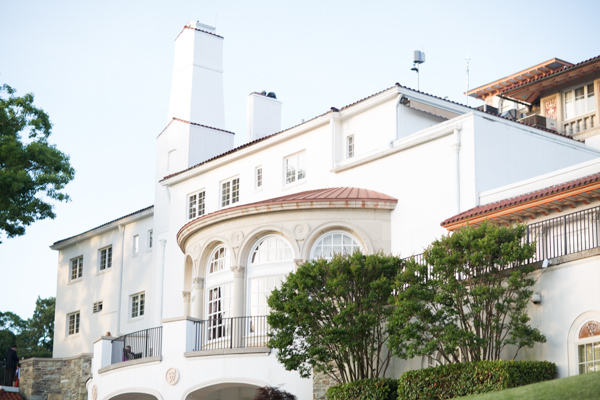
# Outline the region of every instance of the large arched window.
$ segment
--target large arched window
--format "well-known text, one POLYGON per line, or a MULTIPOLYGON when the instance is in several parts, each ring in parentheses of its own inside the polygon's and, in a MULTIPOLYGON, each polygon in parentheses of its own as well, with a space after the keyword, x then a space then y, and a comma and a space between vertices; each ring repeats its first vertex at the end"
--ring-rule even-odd
POLYGON ((354 236, 344 231, 331 231, 318 238, 311 251, 310 259, 315 259, 319 258, 330 259, 336 254, 349 255, 358 250, 362 251, 362 247, 354 236))
POLYGON ((289 243, 282 236, 276 235, 268 235, 258 239, 252 247, 249 255, 248 264, 248 306, 249 316, 257 320, 252 323, 258 326, 263 323, 256 318, 264 318, 269 312, 267 300, 271 292, 274 288, 279 286, 287 274, 293 270, 294 264, 294 255, 293 250, 289 243))
POLYGON ((578 374, 583 374, 591 372, 600 371, 600 322, 591 320, 585 323, 579 331, 577 341, 576 339, 577 350, 578 374))
POLYGON ((231 317, 232 305, 232 280, 230 266, 230 259, 228 249, 223 245, 219 245, 210 254, 206 267, 207 276, 206 279, 206 322, 205 327, 206 331, 205 335, 206 339, 211 340, 217 339, 229 336, 227 328, 229 325, 226 319, 231 317))

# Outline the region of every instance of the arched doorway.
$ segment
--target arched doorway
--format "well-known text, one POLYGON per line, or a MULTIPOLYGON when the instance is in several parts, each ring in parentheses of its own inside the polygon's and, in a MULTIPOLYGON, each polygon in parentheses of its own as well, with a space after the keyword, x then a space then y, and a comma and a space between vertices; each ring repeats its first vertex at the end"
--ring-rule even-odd
POLYGON ((254 399, 256 390, 259 386, 241 383, 223 383, 214 385, 207 387, 201 388, 190 393, 185 398, 185 400, 250 400, 254 399))

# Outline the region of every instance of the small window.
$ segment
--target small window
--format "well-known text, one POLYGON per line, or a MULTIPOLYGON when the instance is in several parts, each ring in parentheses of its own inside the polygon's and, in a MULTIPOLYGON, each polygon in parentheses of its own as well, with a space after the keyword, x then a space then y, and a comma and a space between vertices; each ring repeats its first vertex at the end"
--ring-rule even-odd
POLYGON ((262 188, 263 180, 262 171, 262 167, 256 167, 255 174, 255 185, 256 189, 258 189, 262 188))
POLYGON ((79 333, 80 325, 80 312, 73 312, 75 313, 68 314, 67 317, 67 335, 73 335, 79 333))
POLYGON ((100 312, 103 308, 103 302, 101 301, 97 302, 96 301, 93 305, 93 313, 95 313, 100 312))
POLYGON ((225 207, 239 202, 239 178, 234 178, 234 179, 227 181, 221 183, 221 207, 225 207))
POLYGON ((138 254, 139 250, 139 235, 135 235, 133 238, 133 255, 135 256, 138 254))
POLYGON ((151 229, 152 230, 148 230, 147 243, 147 245, 148 249, 152 249, 153 245, 153 230, 151 229))
POLYGON ((286 158, 285 159, 284 167, 285 169, 285 179, 286 184, 290 184, 304 179, 306 178, 305 161, 305 153, 304 151, 286 158))
POLYGON ((577 117, 581 115, 595 111, 595 101, 594 84, 589 84, 563 92, 563 99, 564 119, 567 120, 577 117))
POLYGON ((110 246, 103 249, 100 249, 99 252, 100 265, 99 268, 101 271, 104 270, 111 268, 112 264, 112 246, 110 246))
POLYGON ((145 293, 139 293, 132 296, 131 297, 131 318, 134 318, 139 317, 144 315, 145 309, 145 293))
POLYGON ((362 248, 357 239, 349 233, 341 231, 334 231, 325 234, 318 239, 311 252, 311 259, 315 259, 320 258, 329 259, 333 258, 334 254, 350 255, 357 250, 362 251, 362 248))
POLYGON ((72 281, 78 279, 82 277, 83 265, 83 255, 78 257, 70 260, 70 280, 72 281))
POLYGON ((200 191, 188 196, 188 220, 192 220, 205 214, 205 191, 200 191))
POLYGON ((354 135, 351 135, 347 137, 346 144, 346 154, 347 158, 351 158, 354 157, 354 135))

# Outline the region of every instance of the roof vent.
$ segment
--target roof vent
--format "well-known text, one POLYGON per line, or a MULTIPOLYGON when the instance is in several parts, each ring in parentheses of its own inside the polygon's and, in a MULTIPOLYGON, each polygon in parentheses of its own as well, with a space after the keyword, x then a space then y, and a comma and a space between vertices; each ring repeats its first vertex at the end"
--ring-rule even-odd
POLYGON ((277 98, 275 93, 273 92, 269 92, 267 95, 267 97, 275 99, 277 98))

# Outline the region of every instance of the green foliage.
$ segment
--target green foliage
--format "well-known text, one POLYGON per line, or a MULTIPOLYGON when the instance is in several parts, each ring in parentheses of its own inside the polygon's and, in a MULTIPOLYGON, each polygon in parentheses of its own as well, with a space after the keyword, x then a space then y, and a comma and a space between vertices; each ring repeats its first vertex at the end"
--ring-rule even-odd
POLYGON ((313 371, 327 374, 339 383, 384 376, 392 354, 384 345, 388 338, 385 322, 391 311, 388 301, 394 287, 394 279, 402 262, 399 258, 379 254, 365 255, 357 252, 347 257, 337 255, 331 260, 320 259, 307 262, 300 266, 296 272, 289 275, 280 289, 274 289, 268 300, 271 310, 268 321, 274 332, 269 339, 269 346, 278 350, 277 357, 287 370, 297 370, 302 377, 309 377, 313 371))
POLYGON ((25 234, 25 227, 37 220, 56 217, 48 200, 69 201, 69 196, 61 191, 74 177, 74 170, 69 163, 69 157, 58 150, 48 142, 52 126, 46 113, 33 105, 34 98, 32 94, 27 94, 22 97, 16 97, 14 89, 5 84, 0 87, 0 231, 4 231, 9 238, 25 234), (2 96, 3 92, 9 94, 6 98, 2 96))
POLYGON ((42 299, 38 296, 36 303, 36 307, 32 318, 25 321, 15 314, 11 312, 0 312, 0 358, 4 358, 4 356, 8 350, 13 344, 17 344, 17 353, 19 358, 42 357, 52 357, 54 325, 55 302, 55 298, 42 299))
POLYGON ((397 293, 393 315, 390 319, 390 346, 399 357, 408 358, 432 354, 437 350, 446 362, 497 360, 507 345, 513 345, 515 350, 514 358, 522 347, 532 347, 537 342, 545 342, 545 337, 538 330, 528 325, 530 318, 525 311, 532 293, 530 289, 534 282, 528 275, 532 270, 532 266, 522 266, 534 253, 536 245, 523 243, 524 226, 504 227, 483 223, 480 227, 474 228, 468 226, 432 243, 424 254, 426 264, 421 265, 413 261, 407 262, 406 267, 398 276, 398 287, 403 288, 397 293))
POLYGON ((400 378, 398 390, 398 399, 404 400, 433 399, 448 399, 456 397, 501 390, 554 379, 557 372, 555 363, 535 361, 481 361, 475 362, 442 365, 437 367, 405 372, 400 378))
POLYGON ((340 385, 334 386, 328 389, 326 395, 327 400, 396 400, 398 395, 398 380, 387 378, 380 378, 378 379, 365 379, 340 385))
POLYGON ((280 389, 276 387, 265 386, 257 389, 255 395, 254 400, 297 400, 296 396, 286 391, 280 389))

